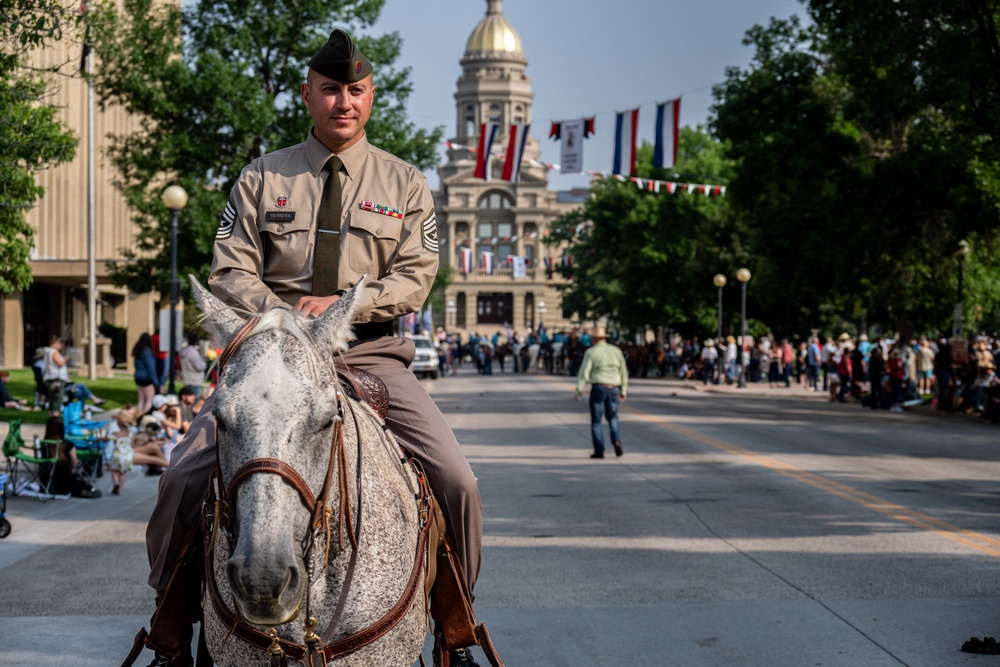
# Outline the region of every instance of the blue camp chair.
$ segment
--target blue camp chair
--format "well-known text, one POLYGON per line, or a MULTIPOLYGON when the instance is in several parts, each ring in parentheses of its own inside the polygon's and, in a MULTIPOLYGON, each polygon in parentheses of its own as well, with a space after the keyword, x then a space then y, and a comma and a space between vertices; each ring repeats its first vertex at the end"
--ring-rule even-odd
POLYGON ((78 400, 72 400, 63 407, 64 435, 65 439, 72 443, 76 450, 77 458, 81 464, 82 477, 92 486, 96 483, 96 478, 100 476, 103 463, 104 451, 108 440, 112 419, 99 420, 85 419, 83 415, 83 402, 78 400))

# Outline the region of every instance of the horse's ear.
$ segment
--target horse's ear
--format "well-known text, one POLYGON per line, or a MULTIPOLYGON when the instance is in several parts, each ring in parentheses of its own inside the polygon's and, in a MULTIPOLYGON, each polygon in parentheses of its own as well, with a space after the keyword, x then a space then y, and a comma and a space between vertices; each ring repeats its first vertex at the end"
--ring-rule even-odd
POLYGON ((246 320, 239 315, 235 311, 213 295, 201 285, 193 275, 189 275, 189 279, 196 302, 204 315, 206 321, 222 342, 226 342, 245 325, 246 320))
POLYGON ((354 339, 353 328, 353 322, 355 313, 364 290, 365 279, 362 278, 336 302, 313 322, 311 332, 314 340, 321 345, 332 345, 332 353, 345 351, 349 342, 354 339))

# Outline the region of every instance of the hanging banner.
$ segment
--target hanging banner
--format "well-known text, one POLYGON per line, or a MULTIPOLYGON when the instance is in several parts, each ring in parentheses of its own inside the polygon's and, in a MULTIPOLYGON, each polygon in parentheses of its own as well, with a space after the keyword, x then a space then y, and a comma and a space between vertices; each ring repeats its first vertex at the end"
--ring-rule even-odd
POLYGON ((474 176, 486 180, 490 180, 490 159, 492 147, 499 131, 499 124, 494 122, 481 124, 476 166, 474 176))
POLYGON ((567 174, 572 173, 579 173, 583 171, 583 141, 586 121, 582 119, 562 122, 561 134, 562 138, 561 149, 561 173, 567 174))
POLYGON ((522 278, 526 278, 526 258, 523 256, 512 256, 512 271, 514 279, 522 278))
POLYGON ((519 183, 520 170, 530 124, 522 124, 516 123, 511 125, 510 130, 510 136, 501 178, 514 183, 519 183))
POLYGON ((624 112, 616 113, 616 132, 613 169, 613 174, 622 174, 630 176, 635 174, 637 130, 639 108, 624 112))
POLYGON ((464 275, 469 275, 473 272, 472 249, 464 247, 460 249, 460 255, 462 271, 464 275))
POLYGON ((676 164, 679 136, 679 120, 681 99, 677 98, 661 104, 657 105, 656 130, 654 153, 654 167, 670 169, 676 164))
POLYGON ((481 266, 488 275, 492 276, 494 273, 494 267, 495 253, 488 251, 481 251, 481 266))

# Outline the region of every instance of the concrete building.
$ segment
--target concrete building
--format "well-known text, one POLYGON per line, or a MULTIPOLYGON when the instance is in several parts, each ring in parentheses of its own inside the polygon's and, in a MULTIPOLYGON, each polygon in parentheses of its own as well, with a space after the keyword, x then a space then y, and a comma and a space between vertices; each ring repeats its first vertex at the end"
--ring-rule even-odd
MULTIPOLYGON (((88 206, 88 154, 93 151, 95 168, 95 261, 97 288, 96 324, 109 323, 128 329, 128 347, 143 332, 154 332, 158 294, 135 294, 111 284, 106 263, 123 261, 121 249, 131 246, 135 232, 125 200, 112 184, 115 174, 105 155, 108 134, 134 131, 140 122, 117 107, 102 111, 94 102, 94 145, 88 141, 88 96, 86 80, 74 72, 80 60, 81 44, 67 35, 63 40, 33 54, 33 67, 61 67, 62 75, 50 77, 52 95, 46 101, 59 107, 59 117, 80 140, 75 160, 39 173, 36 180, 46 192, 26 218, 37 233, 30 261, 35 283, 27 290, 0 297, 0 367, 15 368, 30 365, 35 348, 48 344, 51 335, 67 336, 70 364, 89 370, 88 309, 89 257, 88 206)), ((99 375, 109 375, 111 366, 110 340, 97 338, 96 368, 99 375)))
POLYGON ((435 195, 442 264, 456 267, 455 279, 445 292, 447 310, 444 322, 446 330, 490 334, 507 324, 520 333, 544 323, 549 331, 570 326, 571 314, 562 312, 558 286, 562 281, 558 273, 546 274, 544 259, 551 256, 558 265, 562 252, 541 243, 553 219, 581 204, 588 192, 558 192, 548 189, 548 168, 536 161, 540 154, 538 140, 528 133, 519 184, 500 180, 502 162, 494 157, 490 162, 491 180, 474 177, 477 156, 465 147, 477 146, 482 123, 499 122, 500 130, 495 146, 507 146, 511 123, 532 123, 533 90, 520 37, 502 13, 502 0, 488 0, 486 15, 473 29, 461 61, 463 71, 456 90, 456 133, 447 152, 447 162, 439 167, 440 189, 435 195), (526 277, 515 279, 508 259, 511 255, 527 258, 526 277), (471 249, 474 270, 467 275, 461 270, 460 249, 471 249), (479 263, 482 251, 494 252, 495 268, 491 276, 479 263))

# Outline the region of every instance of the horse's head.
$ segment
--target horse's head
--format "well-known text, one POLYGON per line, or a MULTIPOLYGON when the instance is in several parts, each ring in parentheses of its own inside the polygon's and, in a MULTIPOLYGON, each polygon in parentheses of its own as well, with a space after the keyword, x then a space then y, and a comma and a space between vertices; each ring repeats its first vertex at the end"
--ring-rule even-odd
MULTIPOLYGON (((337 387, 333 362, 335 354, 347 348, 362 286, 361 282, 317 319, 307 319, 287 310, 276 310, 263 314, 227 360, 219 375, 213 412, 217 422, 217 442, 223 486, 232 494, 229 529, 233 546, 227 565, 229 582, 238 612, 247 622, 273 626, 290 621, 298 614, 308 580, 305 556, 312 535, 311 516, 301 492, 295 488, 289 475, 268 470, 243 476, 247 462, 264 459, 282 461, 294 471, 315 498, 320 498, 327 474, 335 421, 338 417, 337 387)), ((222 340, 228 341, 244 329, 249 321, 206 291, 192 278, 196 298, 209 324, 222 340)))

